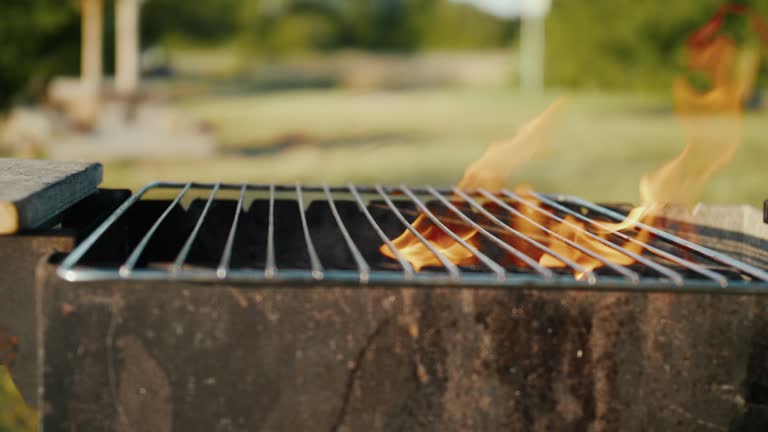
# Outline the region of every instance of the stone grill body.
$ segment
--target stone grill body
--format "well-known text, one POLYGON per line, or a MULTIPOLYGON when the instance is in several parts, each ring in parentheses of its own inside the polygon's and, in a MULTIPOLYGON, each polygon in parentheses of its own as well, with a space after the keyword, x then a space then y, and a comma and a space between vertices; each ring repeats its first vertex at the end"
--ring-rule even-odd
POLYGON ((667 283, 630 290, 620 283, 588 286, 547 284, 358 283, 323 281, 206 281, 123 278, 68 282, 58 275, 63 257, 127 197, 123 191, 102 191, 69 211, 57 229, 0 239, 0 327, 19 340, 18 354, 10 369, 26 400, 41 411, 43 430, 134 431, 356 431, 573 430, 679 431, 702 430, 764 431, 768 426, 768 304, 761 285, 745 286, 738 290, 676 289, 667 283))

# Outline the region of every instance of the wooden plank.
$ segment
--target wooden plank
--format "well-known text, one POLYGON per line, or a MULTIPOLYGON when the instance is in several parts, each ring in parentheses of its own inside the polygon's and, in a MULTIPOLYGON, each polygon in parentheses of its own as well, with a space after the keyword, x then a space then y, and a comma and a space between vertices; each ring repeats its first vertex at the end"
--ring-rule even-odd
POLYGON ((0 158, 0 235, 11 234, 27 229, 32 229, 42 226, 64 210, 85 197, 97 191, 103 175, 102 164, 96 163, 70 162, 10 159, 0 158))

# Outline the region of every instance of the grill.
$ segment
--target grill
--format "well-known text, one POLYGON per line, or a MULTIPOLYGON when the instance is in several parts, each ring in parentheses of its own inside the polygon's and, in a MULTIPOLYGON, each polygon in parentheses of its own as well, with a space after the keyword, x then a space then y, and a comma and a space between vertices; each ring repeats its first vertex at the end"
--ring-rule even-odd
POLYGON ((533 192, 522 194, 505 190, 496 195, 481 189, 472 193, 429 187, 363 187, 351 185, 344 187, 189 183, 151 183, 125 202, 69 255, 59 268, 59 275, 70 281, 115 280, 163 280, 279 284, 492 286, 496 287, 537 286, 558 288, 585 287, 637 290, 657 289, 752 291, 767 288, 768 274, 760 267, 641 222, 632 230, 603 235, 606 223, 622 221, 626 214, 619 208, 611 208, 568 196, 551 196, 533 192), (433 226, 473 255, 477 265, 457 266, 410 224, 422 212, 433 226), (443 264, 416 272, 391 241, 407 229, 443 264), (562 224, 635 262, 628 266, 617 265, 607 255, 553 231, 552 224, 562 224), (592 272, 550 244, 558 242, 600 262, 603 266, 592 272), (562 268, 545 268, 536 259, 543 254, 551 255, 566 265, 562 268), (480 246, 464 241, 456 227, 476 229, 480 246), (378 251, 382 243, 394 250, 396 259, 387 258, 378 251), (646 243, 637 239, 637 230, 647 230, 653 238, 646 243), (523 232, 517 227, 520 222, 534 228, 523 232))
POLYGON ((40 409, 42 430, 326 431, 581 430, 768 430, 768 294, 764 269, 768 267, 768 230, 755 209, 707 206, 690 221, 670 209, 650 225, 607 235, 603 225, 624 219, 629 205, 599 205, 572 197, 506 191, 496 194, 410 186, 391 187, 154 183, 137 192, 100 189, 51 220, 58 225, 0 239, 0 355, 27 402, 40 409), (381 245, 393 246, 405 230, 438 256, 417 271, 402 254, 382 255, 381 245), (604 264, 579 278, 589 260, 604 264), (561 261, 562 267, 546 267, 546 254, 561 261), (455 260, 458 247, 470 258, 455 260))

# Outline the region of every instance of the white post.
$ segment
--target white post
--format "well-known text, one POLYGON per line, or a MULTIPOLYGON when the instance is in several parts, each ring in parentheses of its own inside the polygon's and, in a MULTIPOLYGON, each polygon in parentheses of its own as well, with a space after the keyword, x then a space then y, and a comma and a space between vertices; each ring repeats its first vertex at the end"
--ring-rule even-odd
POLYGON ((521 23, 520 50, 520 58, 519 62, 520 72, 520 81, 521 91, 532 94, 537 94, 541 92, 543 88, 545 36, 544 17, 524 17, 521 23))
POLYGON ((117 93, 122 96, 133 96, 138 92, 140 71, 139 18, 139 0, 116 0, 115 15, 116 29, 116 64, 115 85, 117 93))
POLYGON ((520 86, 522 92, 533 94, 539 93, 543 90, 544 82, 545 29, 545 19, 551 7, 551 0, 524 0, 521 4, 521 26, 519 60, 520 86))
POLYGON ((91 92, 97 96, 101 87, 103 67, 103 56, 102 52, 103 46, 103 0, 81 0, 82 25, 81 32, 81 80, 84 86, 91 92))

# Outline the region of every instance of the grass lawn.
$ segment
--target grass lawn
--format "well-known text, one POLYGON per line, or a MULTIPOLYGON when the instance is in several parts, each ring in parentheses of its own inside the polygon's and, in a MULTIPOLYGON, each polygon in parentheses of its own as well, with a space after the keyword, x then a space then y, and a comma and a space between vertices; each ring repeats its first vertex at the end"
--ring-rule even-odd
MULTIPOLYGON (((518 126, 564 93, 552 92, 537 98, 525 98, 510 89, 501 88, 469 89, 431 89, 367 92, 336 90, 293 91, 229 96, 209 96, 179 101, 181 108, 213 124, 221 145, 221 155, 207 160, 134 162, 114 161, 105 163, 106 186, 135 188, 151 180, 258 182, 293 182, 343 184, 348 182, 367 183, 452 185, 460 178, 466 165, 478 157, 492 140, 513 136, 518 126)), ((683 146, 682 131, 667 98, 620 94, 572 93, 566 109, 555 126, 552 150, 514 174, 509 184, 527 183, 542 191, 573 194, 600 201, 638 202, 637 184, 640 176, 677 154, 683 146)), ((747 135, 734 161, 708 183, 701 201, 759 205, 768 195, 763 185, 762 162, 768 155, 768 112, 747 115, 747 135)))
POLYGON ((37 429, 36 424, 35 413, 25 405, 21 396, 14 386, 9 374, 4 366, 0 365, 0 432, 18 432, 33 431, 37 429))

